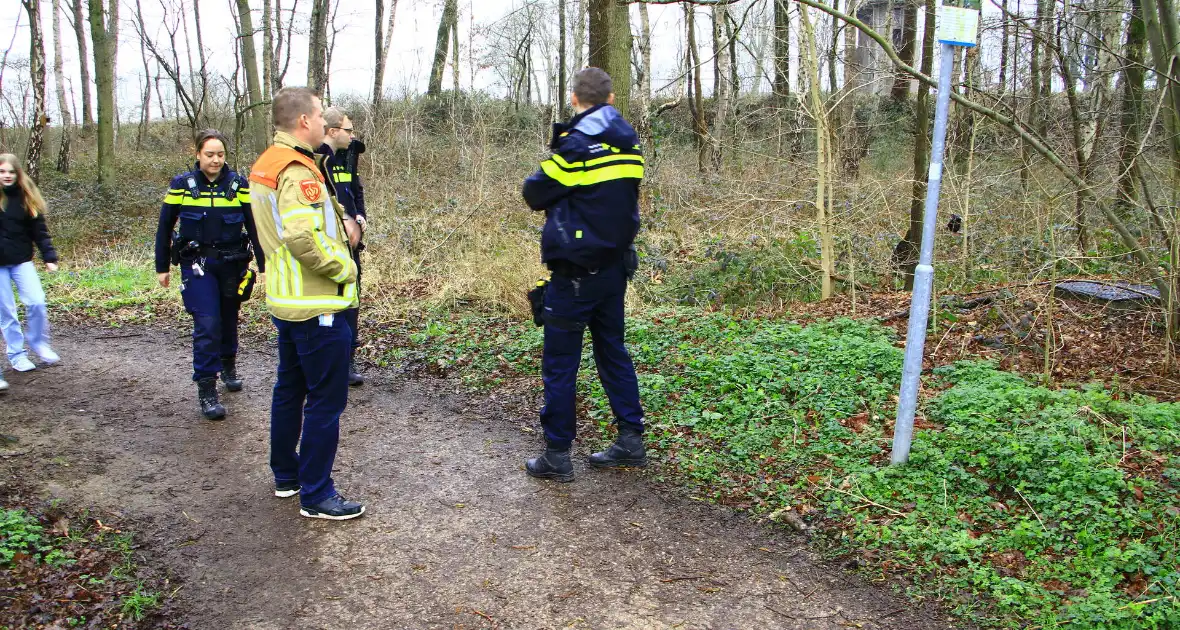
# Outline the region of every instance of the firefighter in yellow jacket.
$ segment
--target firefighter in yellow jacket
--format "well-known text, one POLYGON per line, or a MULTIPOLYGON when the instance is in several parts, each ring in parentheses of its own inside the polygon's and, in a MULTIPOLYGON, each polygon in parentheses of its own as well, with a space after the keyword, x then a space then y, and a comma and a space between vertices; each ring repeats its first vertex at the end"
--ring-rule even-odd
POLYGON ((351 251, 361 234, 358 225, 334 199, 331 180, 313 150, 321 144, 326 130, 319 96, 305 87, 291 87, 280 90, 273 98, 274 144, 259 157, 250 174, 250 188, 261 248, 267 264, 265 283, 267 306, 278 332, 279 360, 272 401, 270 462, 275 481, 276 497, 300 496, 302 516, 342 521, 360 516, 365 510, 361 503, 345 500, 336 490, 330 475, 339 439, 339 419, 346 406, 352 333, 342 312, 357 306, 357 270, 351 251))

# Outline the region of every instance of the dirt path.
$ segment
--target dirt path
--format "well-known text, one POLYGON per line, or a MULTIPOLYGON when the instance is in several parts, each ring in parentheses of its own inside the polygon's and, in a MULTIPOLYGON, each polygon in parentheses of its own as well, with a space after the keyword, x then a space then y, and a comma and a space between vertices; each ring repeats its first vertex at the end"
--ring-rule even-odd
POLYGON ((518 429, 528 419, 498 417, 494 401, 459 398, 432 382, 376 377, 349 398, 335 480, 346 495, 368 501, 367 516, 344 524, 299 518, 296 499, 274 499, 266 460, 269 393, 274 371, 273 348, 258 346, 241 357, 248 389, 228 397, 229 420, 215 423, 199 420, 194 405, 186 337, 164 331, 60 333, 57 346, 67 364, 26 374, 7 373, 13 388, 0 402, 0 430, 22 440, 0 469, 11 467, 52 496, 130 517, 154 553, 184 584, 177 597, 190 628, 794 628, 954 628, 962 625, 817 560, 800 539, 762 528, 744 518, 661 490, 635 473, 591 471, 579 464, 576 484, 557 484, 529 479, 520 468, 523 458, 538 447, 538 438, 518 429))

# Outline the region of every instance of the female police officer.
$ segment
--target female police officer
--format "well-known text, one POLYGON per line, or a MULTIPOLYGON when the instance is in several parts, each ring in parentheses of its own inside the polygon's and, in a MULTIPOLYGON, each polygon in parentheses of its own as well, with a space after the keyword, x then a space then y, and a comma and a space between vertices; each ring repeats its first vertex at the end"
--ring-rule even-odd
MULTIPOLYGON (((244 384, 236 372, 237 328, 240 303, 250 296, 255 274, 248 267, 253 252, 260 252, 252 214, 247 180, 231 170, 225 162, 228 140, 217 130, 204 130, 197 135, 195 143, 197 162, 193 170, 173 178, 161 209, 155 244, 155 264, 160 284, 168 288, 170 280, 170 263, 180 265, 182 298, 186 311, 193 316, 193 380, 198 384, 198 399, 203 416, 211 421, 226 416, 225 407, 219 402, 216 381, 218 373, 229 392, 239 391, 244 384), (179 229, 172 232, 179 220, 179 229)), ((259 274, 264 271, 264 257, 258 255, 259 274)))

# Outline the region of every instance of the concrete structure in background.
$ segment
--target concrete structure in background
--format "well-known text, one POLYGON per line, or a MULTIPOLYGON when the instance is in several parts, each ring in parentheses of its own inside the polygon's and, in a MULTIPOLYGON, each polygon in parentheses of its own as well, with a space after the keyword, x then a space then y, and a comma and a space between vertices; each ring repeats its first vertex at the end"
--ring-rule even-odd
MULTIPOLYGON (((848 62, 853 66, 850 74, 858 92, 864 95, 884 96, 889 94, 896 72, 892 69, 892 64, 879 44, 857 29, 855 38, 854 51, 848 62)), ((868 0, 856 9, 856 17, 881 34, 889 34, 891 42, 896 49, 901 50, 904 24, 904 10, 905 0, 868 0), (889 14, 892 9, 892 20, 889 14)), ((916 91, 916 81, 911 80, 910 91, 916 91)))

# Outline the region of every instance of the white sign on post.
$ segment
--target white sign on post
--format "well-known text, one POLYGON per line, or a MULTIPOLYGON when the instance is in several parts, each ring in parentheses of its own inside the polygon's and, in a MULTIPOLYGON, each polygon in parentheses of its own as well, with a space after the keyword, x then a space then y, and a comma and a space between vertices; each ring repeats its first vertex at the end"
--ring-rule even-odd
POLYGON ((939 8, 936 37, 939 42, 956 46, 972 47, 976 45, 980 13, 978 10, 962 8, 944 4, 939 8))

